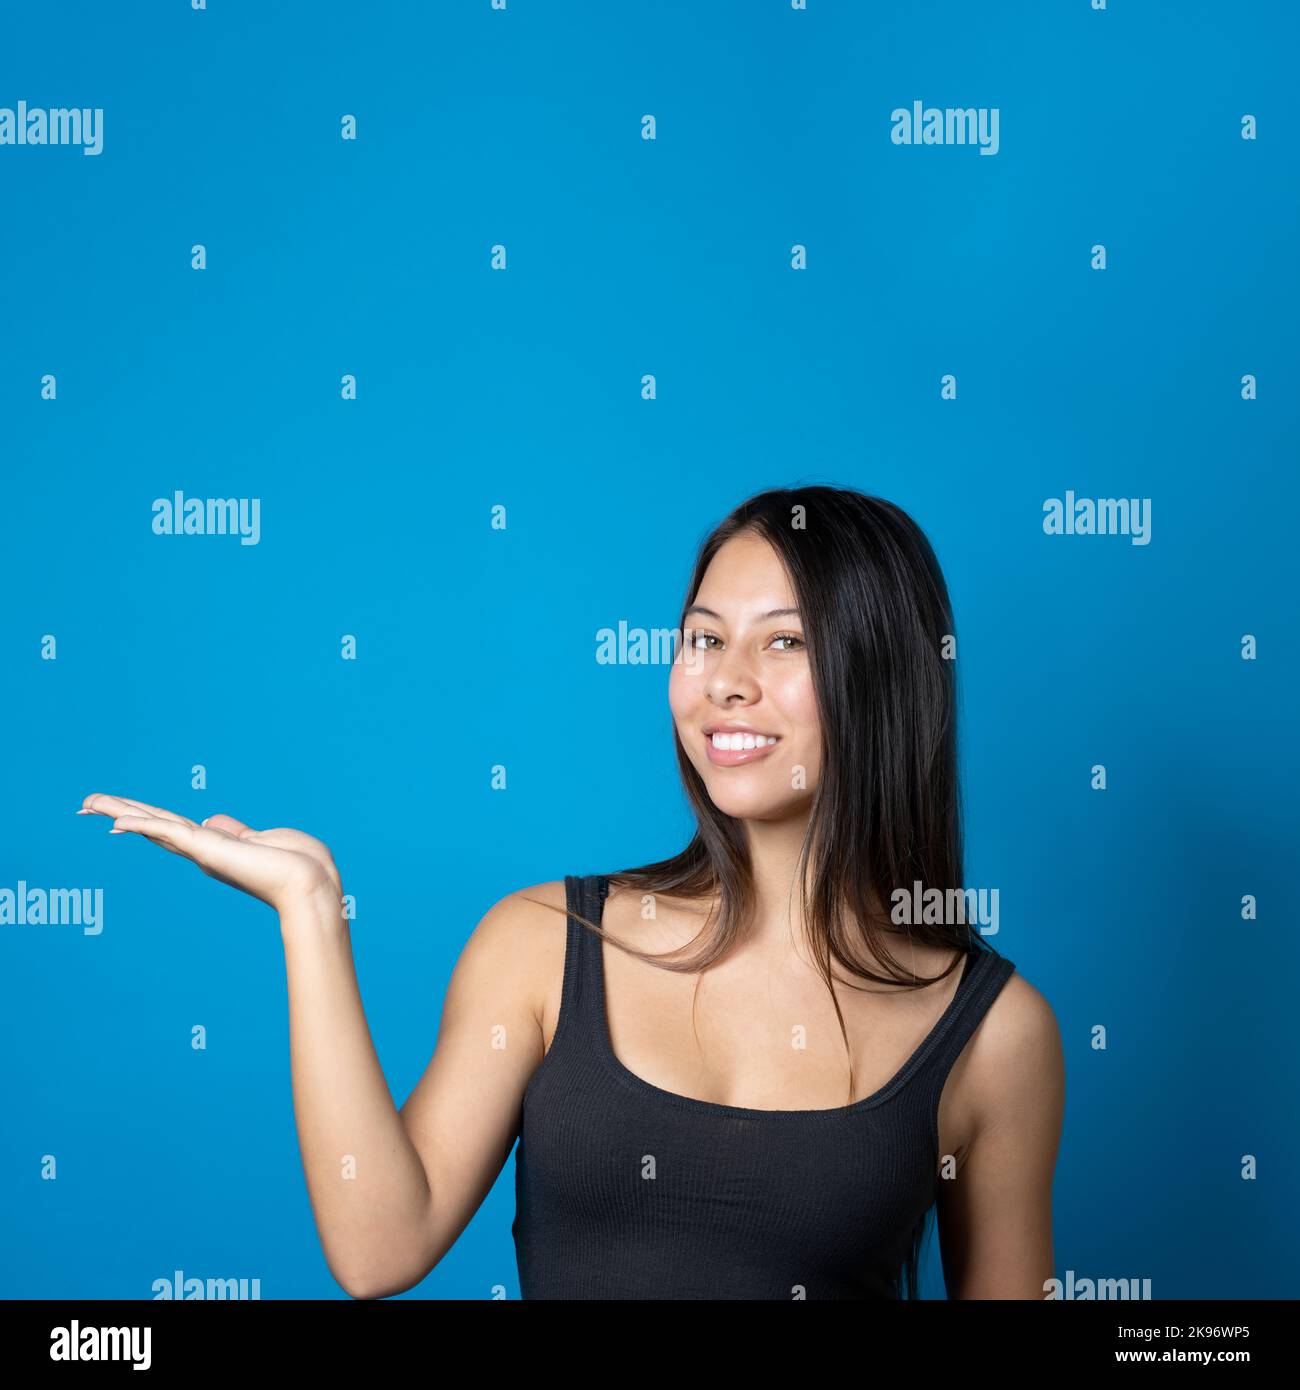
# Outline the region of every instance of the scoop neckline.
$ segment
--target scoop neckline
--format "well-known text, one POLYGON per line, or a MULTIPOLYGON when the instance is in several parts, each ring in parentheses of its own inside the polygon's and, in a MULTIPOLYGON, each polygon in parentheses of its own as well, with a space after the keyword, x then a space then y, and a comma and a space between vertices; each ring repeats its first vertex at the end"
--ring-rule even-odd
MULTIPOLYGON (((691 1097, 656 1086, 630 1070, 615 1053, 609 1028, 604 961, 604 937, 584 932, 592 936, 596 969, 594 985, 600 1058, 613 1075, 634 1090, 676 1107, 721 1116, 780 1121, 793 1119, 824 1120, 850 1116, 873 1108, 891 1098, 922 1065, 946 1033, 964 1000, 984 952, 974 949, 967 952, 956 990, 938 1021, 894 1075, 872 1094, 844 1106, 808 1109, 771 1109, 734 1106, 691 1097)), ((599 910, 595 920, 601 927, 609 883, 602 874, 597 879, 599 910)))

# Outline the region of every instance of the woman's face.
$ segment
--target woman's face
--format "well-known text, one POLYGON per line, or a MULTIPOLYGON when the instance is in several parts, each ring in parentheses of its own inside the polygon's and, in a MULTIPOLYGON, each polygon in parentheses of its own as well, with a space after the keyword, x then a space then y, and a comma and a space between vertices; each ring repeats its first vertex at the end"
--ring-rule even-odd
POLYGON ((671 669, 669 699, 677 733, 717 808, 725 814, 744 819, 777 820, 807 811, 821 767, 819 721, 801 618, 782 562, 767 540, 746 532, 727 541, 710 562, 692 607, 686 612, 682 651, 671 669), (743 734, 736 749, 734 733, 743 734))

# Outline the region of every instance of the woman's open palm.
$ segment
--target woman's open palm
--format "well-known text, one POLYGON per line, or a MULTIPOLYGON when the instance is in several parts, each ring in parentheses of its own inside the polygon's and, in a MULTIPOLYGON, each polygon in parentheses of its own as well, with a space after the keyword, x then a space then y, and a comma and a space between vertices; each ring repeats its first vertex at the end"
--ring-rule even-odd
POLYGON ((97 792, 86 797, 80 814, 98 814, 114 819, 114 832, 136 833, 197 864, 208 875, 252 895, 279 910, 291 904, 324 892, 342 895, 341 881, 329 849, 320 841, 298 830, 283 828, 258 831, 227 815, 215 814, 200 824, 170 811, 135 800, 97 792))

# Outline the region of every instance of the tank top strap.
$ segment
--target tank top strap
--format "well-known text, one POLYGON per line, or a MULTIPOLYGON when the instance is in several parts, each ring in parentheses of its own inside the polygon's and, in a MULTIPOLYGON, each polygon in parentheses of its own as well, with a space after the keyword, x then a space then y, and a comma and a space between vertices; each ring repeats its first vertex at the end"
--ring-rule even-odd
POLYGON ((947 1011, 931 1037, 924 1063, 928 1089, 936 1105, 948 1076, 961 1053, 988 1012, 1006 982, 1015 971, 1015 963, 991 948, 979 945, 970 955, 964 967, 964 973, 947 1011))
POLYGON ((600 875, 566 875, 565 880, 567 918, 564 966, 560 1010, 551 1049, 570 1036, 589 1040, 604 1023, 602 939, 576 919, 575 914, 601 926, 604 900, 608 891, 608 882, 600 875))

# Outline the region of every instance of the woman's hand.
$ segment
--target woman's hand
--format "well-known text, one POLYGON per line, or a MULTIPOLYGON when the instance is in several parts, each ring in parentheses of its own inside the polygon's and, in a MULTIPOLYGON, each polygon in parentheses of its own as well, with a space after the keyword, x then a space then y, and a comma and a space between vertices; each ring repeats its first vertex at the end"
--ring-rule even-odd
POLYGON ((341 907, 342 883, 328 847, 298 830, 283 828, 257 831, 227 815, 217 814, 198 824, 173 812, 130 799, 99 793, 86 796, 80 814, 97 814, 115 819, 112 833, 135 832, 177 854, 192 860, 208 875, 252 895, 280 911, 310 900, 328 897, 341 907))

